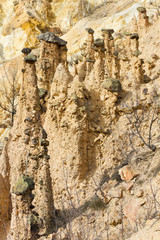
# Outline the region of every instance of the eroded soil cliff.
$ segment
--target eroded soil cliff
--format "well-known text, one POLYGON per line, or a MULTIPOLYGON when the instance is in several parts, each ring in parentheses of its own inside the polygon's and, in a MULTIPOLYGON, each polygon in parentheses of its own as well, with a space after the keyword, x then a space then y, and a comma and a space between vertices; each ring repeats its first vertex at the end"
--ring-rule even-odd
MULTIPOLYGON (((6 1, 6 6, 10 6, 7 16, 5 7, 1 6, 1 18, 5 19, 2 23, 2 43, 4 50, 2 60, 19 55, 13 62, 18 62, 18 83, 16 99, 16 111, 13 122, 7 125, 6 121, 1 123, 3 143, 0 159, 0 233, 1 239, 23 240, 34 239, 68 239, 75 240, 86 239, 90 240, 97 239, 118 240, 131 239, 159 239, 160 197, 160 169, 159 156, 160 152, 159 139, 160 89, 159 10, 158 3, 146 1, 125 1, 124 5, 117 1, 103 2, 98 5, 96 1, 26 1, 6 1), (9 40, 14 31, 17 49, 12 48, 8 55, 6 48, 10 45, 4 44, 7 35, 9 40), (11 27, 8 20, 11 15, 16 19, 11 27), (19 30, 21 39, 16 35, 19 30), (9 32, 4 33, 7 28, 9 32)), ((1 70, 10 73, 8 66, 1 65, 1 70)), ((11 118, 3 110, 2 119, 11 118)))

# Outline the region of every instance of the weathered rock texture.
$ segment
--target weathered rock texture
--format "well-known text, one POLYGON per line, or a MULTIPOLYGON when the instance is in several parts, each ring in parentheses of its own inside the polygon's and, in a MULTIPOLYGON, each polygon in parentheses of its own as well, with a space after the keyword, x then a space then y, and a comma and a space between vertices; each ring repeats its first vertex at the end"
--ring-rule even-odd
MULTIPOLYGON (((15 240, 18 239, 37 239, 38 233, 43 234, 49 231, 52 226, 54 212, 52 191, 51 182, 49 162, 49 157, 47 153, 47 149, 49 142, 47 139, 47 135, 42 126, 41 121, 41 109, 37 85, 37 79, 35 65, 37 59, 33 54, 29 54, 24 57, 23 79, 20 96, 20 100, 14 126, 10 135, 10 141, 7 146, 7 149, 4 148, 2 155, 9 167, 10 171, 6 172, 5 177, 9 174, 10 182, 10 188, 12 204, 11 227, 11 234, 15 240), (29 182, 33 182, 31 188, 29 182), (17 147, 18 157, 15 150, 17 147)), ((5 207, 4 204, 1 206, 5 207)))
MULTIPOLYGON (((141 34, 142 22, 145 24, 146 34, 154 31, 154 24, 148 24, 147 12, 143 9, 139 9, 139 18, 136 29, 135 19, 130 22, 135 32, 122 31, 120 35, 120 44, 116 42, 115 31, 111 28, 101 29, 102 37, 97 38, 92 28, 87 28, 86 41, 81 48, 83 55, 74 60, 74 72, 72 76, 68 69, 66 41, 51 32, 41 33, 38 38, 40 42, 40 54, 34 55, 29 48, 23 49, 24 58, 22 72, 22 80, 18 107, 13 126, 4 146, 0 161, 0 181, 1 185, 0 204, 0 233, 3 239, 21 240, 38 239, 71 239, 75 240, 84 239, 92 240, 96 238, 115 240, 120 239, 124 240, 134 236, 138 238, 138 230, 143 227, 146 232, 149 226, 155 233, 149 235, 151 240, 153 236, 158 240, 156 232, 151 220, 159 221, 160 202, 159 187, 160 180, 159 150, 159 98, 160 94, 159 71, 160 62, 158 51, 151 53, 147 51, 143 43, 141 34)), ((141 239, 144 233, 140 232, 141 239)), ((156 25, 160 24, 158 18, 156 25)), ((32 0, 28 3, 33 4, 32 0)))
POLYGON ((40 61, 39 65, 40 71, 40 87, 46 89, 47 91, 50 90, 49 88, 52 81, 57 67, 60 62, 62 62, 66 67, 67 55, 67 50, 65 46, 66 46, 67 42, 57 37, 57 36, 50 32, 46 32, 48 33, 40 34, 38 37, 39 40, 41 40, 40 53, 40 61))

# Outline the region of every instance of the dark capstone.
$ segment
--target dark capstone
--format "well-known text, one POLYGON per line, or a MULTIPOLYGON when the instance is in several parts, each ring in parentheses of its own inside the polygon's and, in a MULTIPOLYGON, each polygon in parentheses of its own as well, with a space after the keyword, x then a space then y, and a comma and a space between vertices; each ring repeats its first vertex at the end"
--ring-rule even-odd
POLYGON ((37 59, 36 55, 31 54, 27 54, 29 55, 25 56, 24 61, 27 63, 33 64, 34 63, 38 60, 37 59))
POLYGON ((138 11, 142 13, 146 13, 146 8, 142 7, 138 7, 137 10, 138 11))
POLYGON ((18 180, 14 187, 13 188, 13 193, 17 195, 26 195, 26 194, 34 189, 35 184, 32 178, 31 178, 27 176, 22 175, 18 180))
POLYGON ((134 39, 138 40, 139 39, 139 35, 137 33, 133 33, 132 35, 131 33, 130 39, 134 39))
POLYGON ((30 136, 31 132, 30 129, 25 129, 24 132, 26 135, 30 136))
POLYGON ((41 138, 43 139, 47 139, 47 134, 43 127, 41 129, 41 138))
POLYGON ((93 34, 94 32, 95 31, 91 28, 85 28, 85 29, 89 34, 93 34))
POLYGON ((95 46, 98 47, 104 48, 104 40, 100 38, 99 38, 95 40, 94 43, 95 46))
POLYGON ((32 119, 28 117, 29 118, 25 118, 24 121, 24 122, 29 121, 27 122, 32 122, 32 119))
POLYGON ((16 6, 19 4, 19 1, 13 1, 13 5, 16 6))
POLYGON ((111 92, 121 92, 122 91, 122 87, 120 81, 117 79, 109 78, 106 80, 104 80, 103 84, 102 82, 102 86, 105 90, 106 89, 111 92))
POLYGON ((105 28, 101 29, 101 30, 103 33, 107 33, 107 34, 111 35, 115 32, 114 31, 113 29, 103 29, 105 28))
POLYGON ((20 51, 25 54, 29 54, 32 50, 29 48, 24 48, 20 51))
POLYGON ((151 150, 154 151, 156 150, 156 146, 152 144, 150 147, 151 150))
POLYGON ((47 94, 47 90, 42 88, 39 88, 39 95, 40 99, 44 99, 45 98, 47 94))
POLYGON ((144 74, 144 79, 143 79, 145 83, 147 83, 151 81, 151 78, 149 76, 145 75, 144 74))
POLYGON ((148 94, 148 88, 144 88, 143 91, 143 92, 145 95, 148 94))
POLYGON ((42 139, 41 142, 41 146, 49 146, 49 141, 45 139, 42 139))
POLYGON ((37 37, 37 39, 45 41, 49 43, 53 43, 57 44, 61 46, 64 46, 68 43, 51 32, 47 32, 45 33, 38 34, 40 35, 37 37))

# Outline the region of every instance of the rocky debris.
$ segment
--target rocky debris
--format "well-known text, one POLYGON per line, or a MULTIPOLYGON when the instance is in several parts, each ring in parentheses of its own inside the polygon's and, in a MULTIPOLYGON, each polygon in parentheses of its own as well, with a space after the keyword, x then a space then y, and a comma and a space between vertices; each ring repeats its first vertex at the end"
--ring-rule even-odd
POLYGON ((122 167, 124 168, 119 169, 119 173, 121 177, 122 180, 129 181, 133 179, 134 178, 140 174, 136 172, 131 166, 127 165, 127 166, 122 167))

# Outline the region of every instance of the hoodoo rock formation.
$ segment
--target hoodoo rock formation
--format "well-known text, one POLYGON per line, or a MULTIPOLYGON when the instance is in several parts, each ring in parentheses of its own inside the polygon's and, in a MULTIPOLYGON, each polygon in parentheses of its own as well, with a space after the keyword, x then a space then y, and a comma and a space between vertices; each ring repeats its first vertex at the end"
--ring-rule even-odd
MULTIPOLYGON (((102 37, 97 37, 96 32, 91 28, 86 27, 86 41, 81 45, 81 49, 71 63, 67 57, 67 42, 52 32, 43 32, 37 38, 40 42, 37 50, 26 47, 22 49, 23 59, 21 86, 14 123, 4 143, 3 151, 0 157, 0 240, 79 240, 83 239, 92 240, 97 239, 118 240, 133 239, 134 234, 141 228, 151 226, 154 232, 149 240, 158 240, 154 225, 159 221, 160 203, 159 186, 160 180, 159 167, 159 135, 160 75, 159 71, 160 61, 156 53, 152 53, 152 57, 148 60, 145 54, 142 36, 152 29, 146 9, 138 6, 138 23, 135 15, 130 24, 129 32, 123 31, 119 34, 119 43, 116 38, 116 30, 109 28, 104 28, 100 30, 102 37)), ((19 1, 18 5, 25 1, 19 1)))
POLYGON ((66 47, 67 42, 61 39, 55 35, 51 32, 47 32, 47 33, 40 34, 37 38, 41 41, 40 50, 40 63, 39 61, 40 67, 40 87, 46 89, 47 91, 51 90, 49 88, 52 81, 57 67, 60 62, 62 62, 66 67, 67 56, 66 47))
POLYGON ((23 72, 23 81, 21 91, 19 107, 17 111, 17 117, 14 126, 10 135, 10 140, 7 146, 8 150, 7 155, 5 149, 2 154, 7 162, 8 160, 10 172, 7 172, 6 175, 10 174, 9 176, 11 180, 10 187, 12 207, 11 224, 11 236, 15 239, 36 239, 39 233, 44 234, 51 228, 54 218, 54 213, 52 189, 49 162, 49 157, 47 148, 49 144, 46 133, 41 124, 41 109, 38 91, 35 63, 37 60, 36 56, 23 49, 23 53, 25 54, 23 72), (19 154, 19 155, 14 151, 16 148, 19 154))

